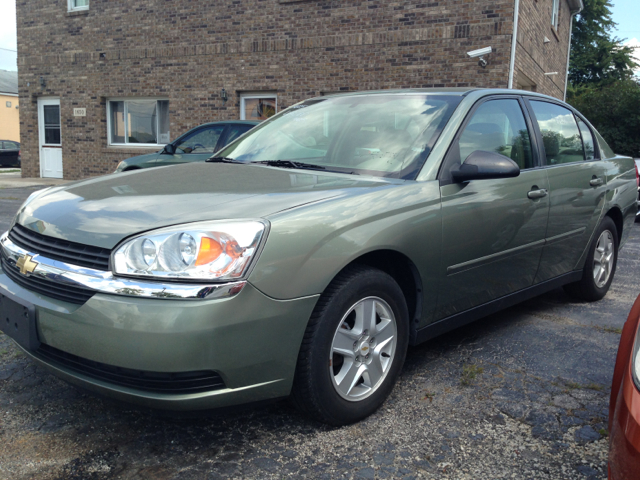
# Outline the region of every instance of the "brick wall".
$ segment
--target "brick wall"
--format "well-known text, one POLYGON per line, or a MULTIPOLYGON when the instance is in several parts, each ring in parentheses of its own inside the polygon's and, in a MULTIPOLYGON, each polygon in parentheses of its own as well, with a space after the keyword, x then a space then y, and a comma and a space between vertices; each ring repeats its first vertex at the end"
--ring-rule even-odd
POLYGON ((534 83, 535 91, 562 99, 564 95, 569 41, 571 12, 566 0, 560 0, 558 29, 553 28, 551 20, 553 0, 520 0, 520 5, 514 78, 514 89, 520 83, 524 85, 534 83), (549 72, 558 72, 558 75, 543 75, 549 72))
POLYGON ((112 171, 120 160, 146 151, 107 146, 106 99, 116 97, 164 97, 170 100, 170 128, 172 140, 190 128, 207 121, 239 118, 239 94, 244 91, 277 91, 279 109, 322 92, 417 87, 507 87, 514 0, 445 0, 422 3, 411 1, 349 0, 319 1, 259 0, 107 1, 93 0, 89 12, 67 13, 67 0, 17 0, 19 81, 23 176, 39 176, 37 98, 43 96, 59 96, 61 103, 64 178, 82 178, 112 171), (494 48, 486 69, 479 68, 476 59, 469 59, 465 52, 490 45, 494 48), (87 117, 73 117, 73 107, 87 108, 87 117), (218 94, 225 87, 230 99, 224 105, 218 94), (40 77, 45 79, 46 87, 40 87, 40 77))

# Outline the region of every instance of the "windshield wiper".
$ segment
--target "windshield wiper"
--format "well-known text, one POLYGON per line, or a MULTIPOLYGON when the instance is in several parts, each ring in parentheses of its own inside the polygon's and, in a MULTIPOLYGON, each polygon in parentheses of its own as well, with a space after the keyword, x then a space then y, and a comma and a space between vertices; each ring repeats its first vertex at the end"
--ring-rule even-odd
POLYGON ((206 160, 206 162, 217 163, 228 163, 241 164, 245 164, 248 162, 245 162, 228 157, 211 157, 206 160))
POLYGON ((264 161, 250 162, 257 164, 263 164, 269 166, 288 168, 298 169, 321 170, 326 170, 326 167, 318 165, 310 164, 288 160, 266 160, 264 161))

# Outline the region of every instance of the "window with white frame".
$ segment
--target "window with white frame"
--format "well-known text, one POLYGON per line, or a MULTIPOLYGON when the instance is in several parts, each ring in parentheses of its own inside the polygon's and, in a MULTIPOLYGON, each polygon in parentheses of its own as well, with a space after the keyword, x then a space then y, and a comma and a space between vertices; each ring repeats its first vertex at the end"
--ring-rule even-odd
POLYGON ((165 99, 109 99, 107 103, 107 115, 108 137, 110 145, 151 146, 165 145, 170 142, 169 123, 169 101, 165 99))
POLYGON ((89 0, 68 0, 68 9, 69 11, 73 11, 88 10, 89 8, 89 0))
POLYGON ((558 29, 558 25, 559 11, 560 1, 558 0, 551 0, 553 1, 552 8, 552 25, 556 30, 558 29))
POLYGON ((269 118, 277 113, 277 95, 274 93, 248 93, 244 94, 241 94, 241 111, 240 120, 256 120, 260 121, 269 118))

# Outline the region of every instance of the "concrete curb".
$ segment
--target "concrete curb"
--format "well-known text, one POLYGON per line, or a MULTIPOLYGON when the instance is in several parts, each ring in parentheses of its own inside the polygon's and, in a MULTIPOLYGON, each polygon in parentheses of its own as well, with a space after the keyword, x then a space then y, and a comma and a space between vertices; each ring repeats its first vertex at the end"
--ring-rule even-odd
POLYGON ((70 182, 70 180, 51 178, 22 178, 19 173, 12 173, 4 174, 0 173, 0 188, 20 188, 36 186, 40 186, 45 187, 55 185, 61 185, 70 182))

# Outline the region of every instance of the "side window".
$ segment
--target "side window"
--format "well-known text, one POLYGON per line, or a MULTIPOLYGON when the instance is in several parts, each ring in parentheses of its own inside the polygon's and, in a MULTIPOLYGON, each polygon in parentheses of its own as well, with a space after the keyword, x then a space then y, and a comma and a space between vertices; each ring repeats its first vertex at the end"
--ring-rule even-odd
POLYGON ((593 137, 591 132, 588 127, 582 120, 578 119, 578 124, 580 131, 582 135, 582 139, 584 147, 585 157, 586 160, 593 160, 595 157, 595 150, 593 137))
POLYGON ((176 153, 192 154, 215 153, 217 144, 221 134, 224 130, 224 126, 221 125, 210 128, 201 129, 179 140, 176 144, 176 153))
POLYGON ((536 101, 530 101, 535 114, 542 137, 548 165, 553 165, 583 161, 585 158, 581 136, 573 113, 569 110, 558 105, 546 102, 536 101))
POLYGON ((476 110, 457 142, 460 155, 459 162, 463 163, 470 154, 479 150, 499 153, 515 161, 521 169, 525 169, 534 167, 529 131, 520 105, 517 99, 505 99, 503 100, 491 100, 484 103, 476 110))
POLYGON ((226 141, 226 145, 230 143, 243 134, 250 130, 254 126, 252 125, 238 124, 240 125, 232 125, 230 126, 226 141))
POLYGON ((4 149, 17 149, 19 148, 17 144, 15 142, 9 141, 5 141, 4 144, 4 149))

